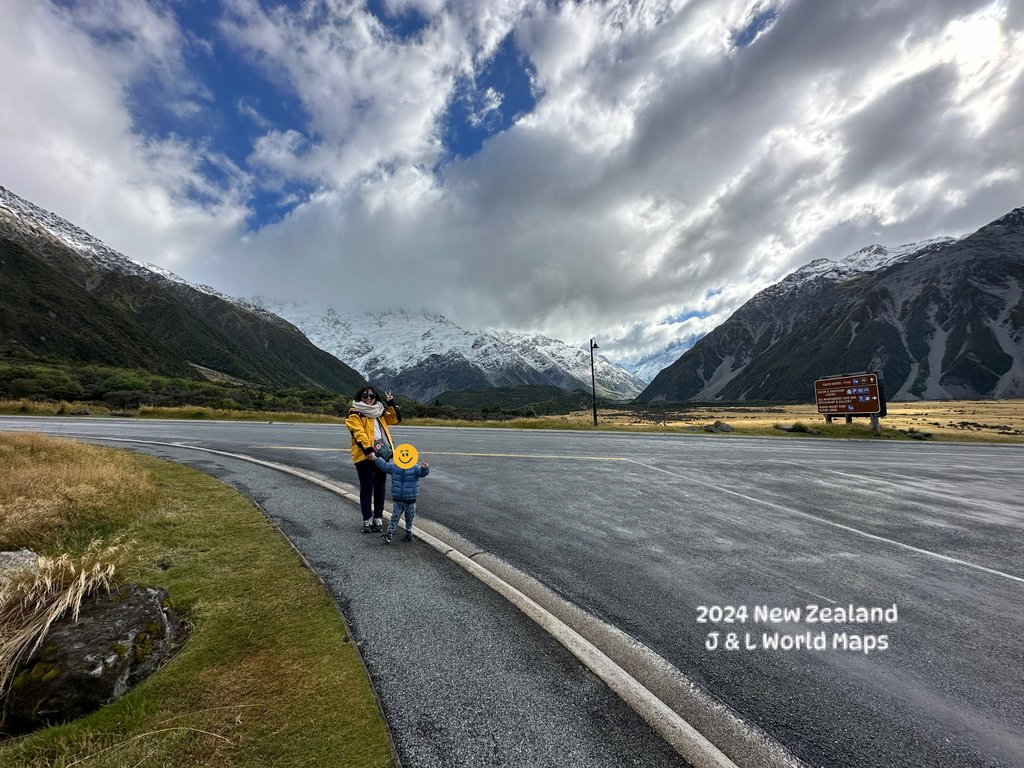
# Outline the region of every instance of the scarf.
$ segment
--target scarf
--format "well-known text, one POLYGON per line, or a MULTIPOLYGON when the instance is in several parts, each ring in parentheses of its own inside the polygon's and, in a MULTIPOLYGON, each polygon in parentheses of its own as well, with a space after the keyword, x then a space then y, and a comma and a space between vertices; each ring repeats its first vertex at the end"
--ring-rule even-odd
POLYGON ((378 418, 383 415, 386 406, 379 400, 372 405, 367 405, 359 401, 352 401, 351 410, 355 411, 361 415, 368 418, 378 418))

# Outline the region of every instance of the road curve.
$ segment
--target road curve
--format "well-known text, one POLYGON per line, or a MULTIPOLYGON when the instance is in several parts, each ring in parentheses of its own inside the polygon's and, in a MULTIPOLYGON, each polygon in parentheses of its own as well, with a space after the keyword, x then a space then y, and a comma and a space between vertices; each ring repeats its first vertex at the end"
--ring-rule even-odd
MULTIPOLYGON (((486 551, 530 574, 557 594, 641 641, 716 698, 813 765, 1021 766, 1023 762, 1024 622, 1019 609, 1024 581, 1024 557, 1020 545, 1024 514, 1018 493, 1024 479, 1024 450, 1016 446, 773 440, 399 427, 399 438, 413 443, 433 467, 420 499, 422 514, 466 536, 486 551), (848 606, 890 610, 896 621, 852 624, 848 606), (732 623, 699 623, 699 606, 720 606, 732 623), (773 638, 780 643, 803 641, 809 648, 769 650, 773 638), (723 647, 730 632, 740 642, 737 651, 723 647), (709 650, 711 632, 724 644, 709 650), (772 607, 788 615, 771 622, 772 607)), ((47 431, 169 440, 244 452, 354 482, 354 473, 343 461, 344 430, 333 426, 236 425, 92 420, 41 421, 47 431)), ((33 420, 3 420, 2 427, 38 428, 33 420)))

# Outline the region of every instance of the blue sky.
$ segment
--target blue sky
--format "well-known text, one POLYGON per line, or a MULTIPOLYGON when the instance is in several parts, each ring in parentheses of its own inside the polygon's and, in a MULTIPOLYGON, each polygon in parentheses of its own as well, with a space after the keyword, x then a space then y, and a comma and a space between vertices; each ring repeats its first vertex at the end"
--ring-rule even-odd
POLYGON ((236 296, 261 295, 347 310, 406 308, 442 313, 461 325, 537 331, 583 346, 594 336, 609 359, 631 361, 706 333, 757 291, 814 258, 843 256, 875 241, 888 245, 971 231, 1024 203, 1024 0, 824 3, 814 0, 644 0, 589 2, 522 0, 304 0, 278 4, 256 0, 6 0, 0 39, 0 96, 8 107, 0 116, 0 184, 87 229, 127 255, 236 296))

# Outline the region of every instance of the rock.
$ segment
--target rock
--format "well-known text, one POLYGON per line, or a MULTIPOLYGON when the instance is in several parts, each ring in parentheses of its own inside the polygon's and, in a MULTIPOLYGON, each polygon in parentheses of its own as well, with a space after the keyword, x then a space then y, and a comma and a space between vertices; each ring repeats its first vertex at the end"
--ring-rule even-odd
POLYGON ((22 571, 35 570, 38 568, 38 555, 30 550, 20 550, 16 551, 6 551, 0 552, 0 581, 22 571))
POLYGON ((719 432, 727 433, 734 431, 732 426, 724 422, 716 421, 714 425, 719 432))
POLYGON ((703 428, 704 431, 710 433, 717 433, 718 431, 714 425, 705 425, 703 428))
POLYGON ((66 616, 53 624, 37 650, 16 671, 5 705, 4 731, 15 734, 24 733, 41 726, 70 720, 93 711, 119 697, 158 668, 172 653, 182 625, 167 605, 167 590, 126 585, 113 592, 96 595, 83 602, 77 622, 66 616))

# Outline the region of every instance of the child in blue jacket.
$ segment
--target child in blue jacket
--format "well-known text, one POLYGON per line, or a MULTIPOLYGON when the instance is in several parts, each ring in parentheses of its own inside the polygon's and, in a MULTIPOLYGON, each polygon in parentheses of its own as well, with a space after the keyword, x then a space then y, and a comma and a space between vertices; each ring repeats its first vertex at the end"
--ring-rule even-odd
POLYGON ((406 469, 400 467, 392 461, 385 462, 381 457, 376 457, 374 461, 376 467, 381 471, 392 476, 392 486, 393 507, 390 522, 383 536, 385 544, 391 544, 399 521, 404 514, 406 521, 405 541, 412 541, 412 531, 413 521, 416 511, 416 501, 419 490, 419 479, 428 475, 429 467, 425 460, 406 469))

